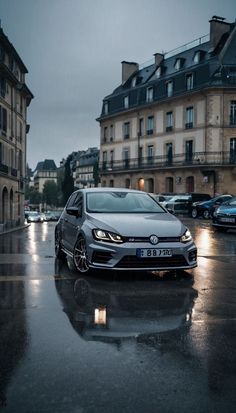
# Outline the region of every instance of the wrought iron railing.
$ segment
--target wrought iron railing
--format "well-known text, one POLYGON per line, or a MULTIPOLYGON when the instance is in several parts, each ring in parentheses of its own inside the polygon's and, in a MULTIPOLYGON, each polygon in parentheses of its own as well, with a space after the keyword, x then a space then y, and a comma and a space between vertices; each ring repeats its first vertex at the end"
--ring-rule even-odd
POLYGON ((220 151, 218 152, 205 152, 183 153, 175 155, 171 157, 168 155, 148 157, 132 158, 123 160, 119 160, 110 162, 101 162, 99 166, 101 173, 107 173, 139 169, 143 170, 148 169, 152 169, 175 168, 185 167, 214 166, 224 166, 229 165, 236 166, 236 154, 232 153, 228 151, 226 152, 220 151))

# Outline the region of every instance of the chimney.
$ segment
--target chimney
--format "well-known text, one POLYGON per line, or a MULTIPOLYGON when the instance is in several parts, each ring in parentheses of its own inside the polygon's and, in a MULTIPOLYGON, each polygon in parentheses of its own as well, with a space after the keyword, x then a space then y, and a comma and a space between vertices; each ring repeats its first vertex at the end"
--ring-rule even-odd
POLYGON ((155 65, 156 67, 160 66, 160 65, 162 62, 164 58, 164 55, 160 53, 155 53, 154 55, 155 61, 155 65))
POLYGON ((132 62, 123 61, 121 62, 122 66, 122 84, 124 84, 132 74, 136 72, 139 68, 139 67, 138 63, 132 62))
POLYGON ((217 45, 221 38, 223 34, 224 34, 230 31, 230 23, 224 22, 225 18, 217 16, 213 16, 211 20, 209 20, 210 26, 210 51, 213 51, 217 45))

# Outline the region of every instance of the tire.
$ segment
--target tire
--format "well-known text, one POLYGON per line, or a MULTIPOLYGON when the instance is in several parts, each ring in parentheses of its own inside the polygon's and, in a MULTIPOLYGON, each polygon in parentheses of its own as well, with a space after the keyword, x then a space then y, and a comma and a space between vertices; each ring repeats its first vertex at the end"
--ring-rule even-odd
POLYGON ((87 250, 86 245, 86 241, 84 237, 83 236, 79 236, 75 244, 73 254, 73 259, 76 270, 80 273, 88 273, 90 269, 88 261, 87 250))
POLYGON ((64 259, 66 258, 66 254, 62 251, 61 244, 61 240, 59 230, 56 230, 55 233, 55 254, 58 259, 64 259))
POLYGON ((197 209, 195 208, 193 208, 191 212, 192 219, 193 217, 194 219, 197 218, 198 214, 197 209))
POLYGON ((209 219, 211 216, 210 212, 208 210, 204 210, 203 215, 204 219, 209 219))

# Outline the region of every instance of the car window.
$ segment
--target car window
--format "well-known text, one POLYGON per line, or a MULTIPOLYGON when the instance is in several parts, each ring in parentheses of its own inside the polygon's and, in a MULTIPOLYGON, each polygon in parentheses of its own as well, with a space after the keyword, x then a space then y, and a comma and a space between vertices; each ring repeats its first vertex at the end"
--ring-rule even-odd
POLYGON ((73 206, 74 206, 74 202, 78 194, 78 193, 75 192, 74 194, 73 192, 69 199, 66 206, 67 208, 73 206))
POLYGON ((93 192, 87 194, 87 212, 100 213, 98 212, 107 213, 145 213, 143 212, 166 213, 160 205, 156 203, 154 199, 148 195, 144 193, 143 194, 126 192, 115 192, 93 192))

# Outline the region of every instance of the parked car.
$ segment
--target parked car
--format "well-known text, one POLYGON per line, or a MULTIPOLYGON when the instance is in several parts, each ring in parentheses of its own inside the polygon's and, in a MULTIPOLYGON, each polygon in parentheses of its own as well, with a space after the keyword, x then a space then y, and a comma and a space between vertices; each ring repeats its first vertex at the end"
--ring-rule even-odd
POLYGON ((232 197, 229 201, 226 202, 221 205, 214 211, 212 223, 213 227, 220 231, 226 231, 229 229, 236 229, 236 197, 232 197))
POLYGON ((27 218, 27 222, 29 223, 34 222, 44 222, 44 216, 40 213, 36 211, 30 211, 28 214, 27 218))
POLYGON ((166 198, 165 196, 161 194, 150 193, 148 194, 154 198, 154 200, 155 200, 161 204, 162 204, 167 200, 167 196, 166 198))
POLYGON ((168 209, 172 210, 176 213, 191 214, 192 207, 193 203, 211 199, 211 195, 204 193, 188 193, 184 194, 181 194, 175 195, 170 199, 162 204, 168 209))
POLYGON ((191 213, 192 218, 197 218, 198 216, 202 216, 206 219, 208 219, 212 217, 215 210, 218 206, 225 202, 230 200, 232 197, 232 195, 222 195, 215 197, 207 201, 201 202, 197 202, 193 203, 191 213))
POLYGON ((75 266, 80 273, 85 273, 93 268, 98 269, 130 271, 137 270, 154 270, 189 269, 197 266, 197 250, 188 228, 159 204, 147 193, 136 190, 109 188, 91 188, 76 191, 71 195, 61 216, 55 228, 55 253, 58 258, 63 258, 67 255, 73 259, 75 266))

